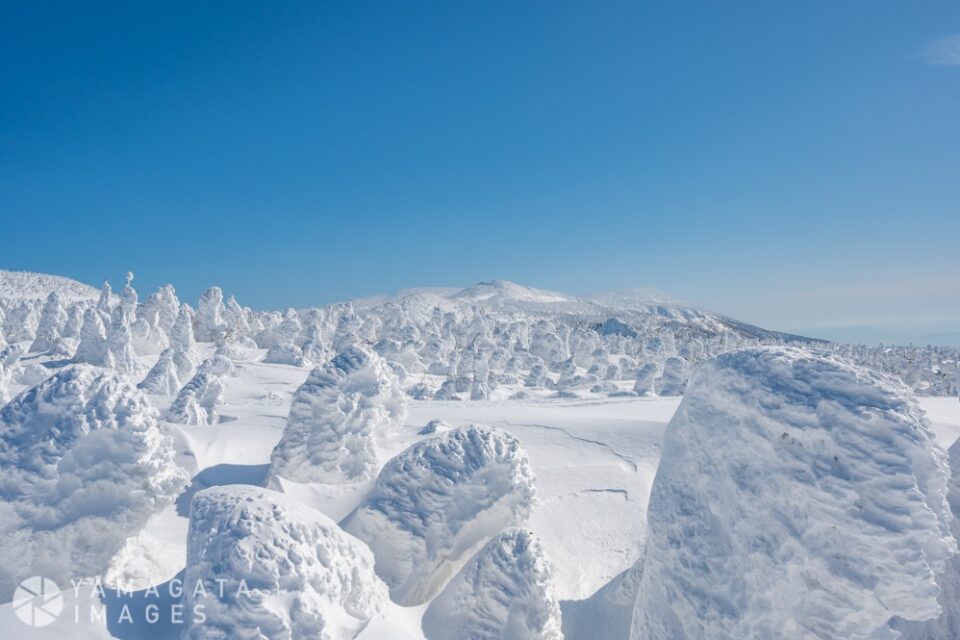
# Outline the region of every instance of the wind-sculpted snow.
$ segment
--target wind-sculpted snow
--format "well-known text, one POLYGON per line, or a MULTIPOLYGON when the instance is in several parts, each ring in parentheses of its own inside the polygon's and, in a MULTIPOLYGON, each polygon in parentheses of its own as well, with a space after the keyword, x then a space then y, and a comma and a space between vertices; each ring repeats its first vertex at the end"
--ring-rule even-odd
POLYGON ((219 422, 219 408, 222 403, 224 390, 223 376, 231 369, 232 365, 225 357, 215 357, 204 361, 197 372, 177 394, 166 415, 168 421, 182 424, 197 425, 211 425, 219 422))
POLYGON ((177 369, 174 359, 174 348, 170 347, 164 350, 138 387, 148 393, 160 395, 176 395, 181 387, 177 369))
MULTIPOLYGON (((941 613, 937 618, 921 621, 895 620, 893 627, 901 631, 901 640, 955 640, 960 637, 960 555, 956 555, 949 560, 944 571, 938 578, 941 591, 938 598, 941 608, 941 613)), ((948 494, 948 498, 953 516, 951 520, 951 530, 956 540, 960 540, 960 439, 949 448, 949 465, 951 471, 948 494)))
POLYGON ((66 584, 68 578, 102 574, 127 537, 136 534, 151 514, 171 503, 186 482, 187 476, 175 462, 171 439, 160 432, 152 407, 142 393, 107 370, 80 365, 62 371, 38 386, 24 392, 0 410, 0 535, 0 601, 8 599, 14 584, 24 577, 40 574, 66 584))
POLYGON ((324 365, 313 370, 294 395, 284 432, 271 457, 271 474, 299 482, 318 482, 332 484, 357 482, 371 478, 379 466, 375 436, 402 425, 407 415, 406 398, 395 375, 381 357, 365 347, 353 346, 346 349, 324 365))
POLYGON ((731 352, 701 366, 692 379, 680 407, 668 427, 648 509, 647 538, 632 633, 634 640, 778 638, 842 638, 853 640, 879 637, 893 615, 919 620, 937 616, 937 574, 957 548, 949 530, 946 462, 916 402, 900 383, 837 358, 783 347, 731 352))
POLYGON ((351 638, 388 602, 387 589, 374 572, 372 553, 360 542, 343 532, 332 520, 280 493, 243 484, 205 489, 192 499, 187 547, 187 567, 184 578, 187 625, 182 636, 190 640, 235 638, 285 639, 308 638, 335 640, 351 638), (202 605, 203 619, 193 614, 202 605))
POLYGON ((519 529, 510 529, 498 535, 481 549, 447 585, 428 607, 423 620, 423 629, 428 640, 461 640, 467 638, 479 640, 562 640, 560 607, 554 592, 552 565, 539 541, 530 532, 519 529))
POLYGON ((67 320, 67 315, 62 303, 60 294, 54 290, 48 295, 39 318, 35 338, 29 351, 35 353, 56 351, 62 338, 61 332, 67 320))
POLYGON ((523 525, 530 516, 535 499, 534 479, 526 453, 513 436, 499 429, 470 426, 419 442, 389 461, 380 473, 371 492, 344 523, 347 531, 369 544, 377 560, 377 573, 390 587, 393 600, 404 605, 422 604, 432 598, 475 548, 506 527, 523 525))
POLYGON ((641 367, 637 374, 634 386, 634 392, 638 395, 644 397, 651 397, 656 396, 655 383, 662 373, 661 366, 655 362, 648 362, 641 367))

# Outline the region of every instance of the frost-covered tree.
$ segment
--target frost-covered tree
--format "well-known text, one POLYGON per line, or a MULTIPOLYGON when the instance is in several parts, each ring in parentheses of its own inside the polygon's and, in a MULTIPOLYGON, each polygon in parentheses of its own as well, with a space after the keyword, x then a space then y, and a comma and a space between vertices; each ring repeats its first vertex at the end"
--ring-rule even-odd
POLYGON ((96 308, 101 314, 105 320, 109 318, 111 312, 113 295, 111 286, 107 280, 104 280, 96 306, 96 308))
POLYGON ((111 320, 106 339, 106 365, 112 368, 121 374, 126 375, 136 374, 140 369, 139 363, 133 345, 129 322, 130 317, 122 305, 118 305, 111 313, 111 320))
POLYGON ((41 353, 48 352, 58 346, 61 339, 61 331, 67 319, 67 315, 62 303, 61 295, 56 291, 52 291, 48 296, 41 312, 34 340, 29 350, 33 353, 41 353))
POLYGON ((495 537, 476 553, 427 608, 422 625, 427 640, 461 640, 467 638, 509 638, 517 640, 563 640, 560 606, 555 592, 553 566, 539 540, 530 532, 519 529, 508 529, 495 537))
POLYGON ((216 335, 225 329, 223 295, 222 290, 218 287, 211 287, 201 295, 194 321, 194 332, 196 339, 201 342, 214 342, 216 335))
POLYGON ((392 600, 405 606, 421 604, 433 598, 443 585, 466 562, 466 552, 506 527, 523 525, 530 516, 535 500, 534 479, 526 453, 512 435, 498 429, 470 426, 420 441, 388 462, 381 471, 371 492, 343 524, 346 531, 367 543, 375 554, 377 574, 390 586, 392 600))
POLYGON ((172 440, 161 431, 150 403, 141 392, 109 370, 82 365, 65 368, 38 386, 22 393, 0 410, 0 511, 0 530, 4 543, 0 547, 0 600, 8 600, 18 580, 39 574, 66 585, 71 577, 101 575, 129 536, 137 535, 149 516, 171 503, 188 481, 185 472, 176 464, 172 440))
POLYGON ((272 452, 270 474, 298 482, 321 482, 329 484, 351 483, 369 479, 375 473, 378 463, 375 435, 382 435, 403 424, 407 411, 406 398, 393 371, 379 355, 364 347, 354 346, 345 350, 321 367, 315 368, 294 395, 284 434, 272 452))
POLYGON ((174 362, 174 348, 167 348, 160 355, 156 363, 150 370, 142 382, 136 386, 147 393, 159 395, 173 395, 177 393, 181 386, 177 368, 174 362))
POLYGON ((223 376, 232 365, 221 358, 213 358, 206 361, 200 366, 196 373, 180 390, 167 412, 166 419, 171 422, 195 425, 211 425, 219 422, 219 408, 223 401, 224 387, 223 376))
POLYGON ((99 310, 89 307, 84 313, 83 322, 80 334, 80 341, 74 355, 74 362, 85 363, 100 366, 105 366, 107 362, 107 346, 106 331, 99 310))
POLYGON ((195 343, 193 327, 194 322, 193 313, 187 304, 181 305, 169 336, 171 346, 182 352, 192 352, 195 343))
POLYGON ((332 519, 281 493, 245 485, 208 488, 196 494, 192 501, 187 546, 187 565, 184 581, 186 624, 183 634, 184 640, 242 637, 276 640, 295 638, 354 638, 389 601, 387 589, 374 572, 372 553, 360 542, 343 532, 332 519), (188 614, 202 609, 203 619, 188 614))
POLYGON ((163 332, 169 336, 180 311, 180 302, 172 285, 167 284, 161 287, 157 293, 157 324, 163 332))
POLYGON ((634 392, 641 397, 651 397, 656 396, 655 385, 656 380, 661 376, 662 372, 660 364, 656 362, 647 362, 641 367, 637 373, 634 388, 634 392))
POLYGON ((645 547, 631 635, 636 640, 722 638, 840 638, 862 640, 891 636, 886 628, 892 616, 921 621, 938 615, 936 578, 957 547, 950 532, 946 459, 914 398, 900 382, 840 359, 794 348, 776 347, 729 352, 699 366, 677 411, 666 430, 661 461, 651 490, 645 547))
POLYGON ((79 303, 74 303, 69 305, 66 311, 67 317, 61 331, 61 336, 65 338, 79 339, 83 321, 84 308, 79 303))

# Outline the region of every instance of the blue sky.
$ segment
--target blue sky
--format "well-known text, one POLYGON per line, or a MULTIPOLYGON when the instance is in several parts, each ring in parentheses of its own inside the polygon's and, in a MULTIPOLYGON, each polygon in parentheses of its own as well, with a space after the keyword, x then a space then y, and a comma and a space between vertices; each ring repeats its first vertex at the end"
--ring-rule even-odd
POLYGON ((323 3, 319 2, 5 3, 0 28, 0 206, 3 240, 0 267, 58 273, 95 283, 133 270, 142 291, 170 281, 189 299, 214 282, 255 308, 300 306, 418 286, 459 286, 496 277, 572 293, 649 285, 690 301, 770 328, 869 331, 903 330, 912 336, 960 329, 960 3, 882 1, 872 2, 443 2, 323 3))

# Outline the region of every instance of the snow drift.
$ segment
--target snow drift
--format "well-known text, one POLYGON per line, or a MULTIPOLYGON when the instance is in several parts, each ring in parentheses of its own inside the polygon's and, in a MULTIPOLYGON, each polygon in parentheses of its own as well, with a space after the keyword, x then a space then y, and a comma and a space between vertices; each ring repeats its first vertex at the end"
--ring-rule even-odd
POLYGON ((135 534, 151 514, 171 503, 186 483, 186 474, 175 462, 171 439, 161 433, 147 398, 133 386, 118 379, 115 373, 85 365, 63 370, 36 387, 17 396, 0 411, 0 534, 5 542, 0 550, 0 599, 8 599, 15 581, 31 575, 44 575, 65 584, 70 577, 100 575, 128 536, 135 534))
POLYGON ((269 639, 308 638, 338 639, 351 637, 388 602, 387 589, 374 573, 372 553, 361 543, 343 532, 332 520, 280 493, 243 484, 205 489, 194 496, 191 506, 185 578, 185 618, 190 620, 182 637, 191 639, 249 637, 269 639), (202 604, 205 620, 195 625, 192 613, 202 604))
POLYGON ((562 640, 560 608, 553 587, 553 568, 541 544, 532 533, 518 529, 510 529, 498 535, 480 550, 449 583, 428 608, 423 619, 423 629, 428 640, 495 639, 524 640, 562 640))
POLYGON ((294 395, 284 432, 271 457, 271 474, 298 482, 319 482, 331 484, 350 483, 370 479, 376 471, 379 463, 374 434, 403 424, 407 414, 406 398, 394 373, 381 357, 367 348, 355 345, 343 351, 323 366, 313 370, 294 395))
POLYGON ((377 572, 391 588, 391 598, 403 605, 421 604, 430 599, 476 547, 506 527, 523 525, 531 513, 535 498, 534 480, 526 453, 513 436, 501 430, 484 427, 470 426, 420 441, 388 462, 380 473, 370 494, 344 522, 345 529, 368 544, 374 552, 377 572))
POLYGON ((956 549, 949 527, 946 462, 915 400, 901 383, 838 359, 790 348, 768 348, 727 353, 701 366, 692 378, 681 405, 667 429, 661 461, 651 493, 644 564, 634 614, 632 637, 636 640, 779 638, 877 638, 893 615, 923 620, 938 615, 936 574, 956 549))

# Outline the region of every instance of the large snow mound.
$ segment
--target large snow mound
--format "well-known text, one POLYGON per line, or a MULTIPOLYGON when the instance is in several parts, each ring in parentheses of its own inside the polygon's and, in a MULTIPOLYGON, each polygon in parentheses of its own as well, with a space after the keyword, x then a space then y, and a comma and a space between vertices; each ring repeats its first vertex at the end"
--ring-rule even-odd
POLYGON ((428 640, 461 640, 465 638, 489 640, 562 640, 560 608, 553 588, 553 567, 540 543, 532 533, 519 529, 510 529, 498 535, 479 551, 449 583, 428 608, 423 619, 423 629, 428 640))
POLYGON ((693 376, 682 403, 666 431, 663 453, 651 494, 645 555, 632 630, 633 639, 843 638, 851 640, 881 637, 892 615, 921 620, 938 615, 936 575, 956 549, 949 527, 946 461, 917 403, 901 383, 834 358, 787 347, 729 352, 701 366, 693 376))
POLYGON ((523 525, 530 516, 535 499, 534 479, 527 455, 513 436, 501 430, 486 427, 470 426, 420 441, 388 462, 379 475, 369 495, 344 523, 346 530, 368 544, 374 552, 377 572, 391 588, 391 597, 401 605, 421 604, 433 597, 444 583, 476 548, 505 527, 523 525))
POLYGON ((394 373, 383 358, 365 347, 354 345, 344 350, 324 365, 313 370, 294 395, 284 432, 271 457, 271 474, 298 482, 318 482, 332 484, 357 482, 370 479, 380 465, 374 435, 403 424, 407 414, 406 397, 394 373))
POLYGON ((201 490, 192 499, 185 578, 185 618, 190 620, 184 632, 184 638, 306 638, 339 639, 352 637, 389 601, 386 586, 375 576, 373 554, 363 544, 343 532, 332 520, 280 493, 247 485, 231 485, 201 490), (204 620, 192 615, 201 605, 204 620))
POLYGON ((68 578, 102 574, 127 537, 136 534, 150 515, 172 502, 188 480, 186 474, 175 462, 172 440, 160 431, 152 408, 143 393, 110 371, 82 365, 64 370, 15 398, 0 411, 0 534, 5 542, 0 549, 0 599, 8 598, 15 581, 31 575, 44 575, 66 585, 68 578))

